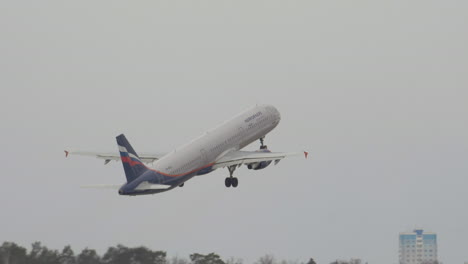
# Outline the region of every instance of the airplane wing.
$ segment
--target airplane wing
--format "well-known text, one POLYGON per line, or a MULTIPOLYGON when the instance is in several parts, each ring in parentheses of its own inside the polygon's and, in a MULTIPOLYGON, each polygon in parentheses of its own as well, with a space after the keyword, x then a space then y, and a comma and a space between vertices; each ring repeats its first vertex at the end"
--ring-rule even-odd
POLYGON ((304 155, 306 159, 309 153, 305 151, 301 152, 271 152, 249 151, 234 151, 227 154, 217 161, 215 163, 213 166, 213 169, 234 166, 238 165, 256 163, 261 162, 274 161, 274 165, 278 164, 281 159, 288 157, 304 155))
MULTIPOLYGON (((118 153, 110 152, 106 153, 102 152, 96 152, 74 151, 70 151, 64 150, 66 158, 70 155, 76 155, 87 156, 96 157, 96 158, 105 160, 104 164, 108 164, 111 160, 120 161, 121 159, 120 154, 118 153)), ((145 163, 151 163, 159 159, 165 155, 165 154, 158 153, 160 154, 148 153, 143 153, 139 155, 140 160, 145 163)))

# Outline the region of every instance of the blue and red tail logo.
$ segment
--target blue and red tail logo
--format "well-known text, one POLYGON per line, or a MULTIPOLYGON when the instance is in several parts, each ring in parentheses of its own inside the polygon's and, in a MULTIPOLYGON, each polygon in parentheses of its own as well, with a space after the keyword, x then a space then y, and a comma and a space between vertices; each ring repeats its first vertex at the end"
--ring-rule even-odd
POLYGON ((148 170, 146 166, 142 163, 139 157, 124 135, 122 134, 116 137, 116 138, 121 158, 125 173, 126 174, 127 182, 131 182, 148 170))

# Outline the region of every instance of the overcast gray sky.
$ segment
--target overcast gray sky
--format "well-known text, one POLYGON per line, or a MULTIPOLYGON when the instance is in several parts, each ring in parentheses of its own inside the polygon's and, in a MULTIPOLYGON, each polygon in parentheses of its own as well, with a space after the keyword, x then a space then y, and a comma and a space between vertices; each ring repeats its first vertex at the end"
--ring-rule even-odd
MULTIPOLYGON (((0 9, 0 90, 2 166, 0 240, 11 240, 26 246, 37 239, 54 249, 70 243, 77 251, 87 246, 101 251, 120 242, 128 246, 143 245, 185 257, 194 252, 216 252, 224 257, 237 256, 250 263, 268 252, 282 259, 305 260, 312 256, 320 263, 328 263, 335 259, 357 257, 373 263, 389 264, 398 263, 398 233, 420 227, 438 234, 440 260, 446 263, 468 262, 468 196, 468 1, 443 1, 107 1, 46 1, 1 1, 0 9), (167 152, 256 103, 268 103, 276 106, 282 114, 282 122, 266 139, 270 149, 278 151, 310 150, 310 159, 287 159, 277 166, 254 172, 242 168, 236 172, 241 185, 236 189, 225 189, 226 169, 191 180, 182 188, 158 195, 143 197, 120 197, 115 191, 80 189, 80 185, 125 182, 120 162, 103 166, 102 161, 83 157, 63 158, 63 148, 97 151, 116 151, 115 136, 124 132, 137 151, 167 152)), ((256 142, 249 149, 259 148, 256 142)))

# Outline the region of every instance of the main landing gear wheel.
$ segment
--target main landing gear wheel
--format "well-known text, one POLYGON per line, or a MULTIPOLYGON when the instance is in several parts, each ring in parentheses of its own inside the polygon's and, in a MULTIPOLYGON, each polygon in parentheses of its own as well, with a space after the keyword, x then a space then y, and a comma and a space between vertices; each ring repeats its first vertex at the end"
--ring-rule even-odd
POLYGON ((228 187, 234 187, 234 188, 238 186, 238 179, 235 177, 233 177, 233 174, 235 170, 237 167, 237 165, 231 165, 233 166, 228 166, 229 174, 230 172, 230 177, 227 177, 225 180, 225 186, 228 187))
POLYGON ((238 178, 234 177, 227 177, 225 180, 225 186, 229 188, 230 186, 234 187, 234 188, 238 186, 238 178))
POLYGON ((238 179, 235 177, 234 176, 231 180, 232 187, 236 188, 238 185, 238 179))

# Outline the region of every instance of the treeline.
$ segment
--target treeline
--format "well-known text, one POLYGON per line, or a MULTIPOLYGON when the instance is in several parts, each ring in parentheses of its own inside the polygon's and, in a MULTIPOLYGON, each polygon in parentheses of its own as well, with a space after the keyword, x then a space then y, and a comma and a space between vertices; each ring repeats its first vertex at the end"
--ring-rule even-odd
MULTIPOLYGON (((174 257, 168 259, 165 251, 153 251, 145 247, 138 247, 130 248, 122 245, 118 245, 114 247, 109 247, 105 253, 101 256, 93 249, 86 248, 76 255, 70 246, 65 246, 61 251, 50 249, 38 242, 33 243, 30 251, 12 242, 4 242, 0 248, 0 264, 243 264, 242 259, 231 258, 224 260, 218 255, 214 253, 204 254, 195 253, 190 255, 189 259, 174 257)), ((317 264, 311 258, 308 262, 288 261, 276 261, 272 255, 266 255, 258 259, 257 264, 317 264)))

